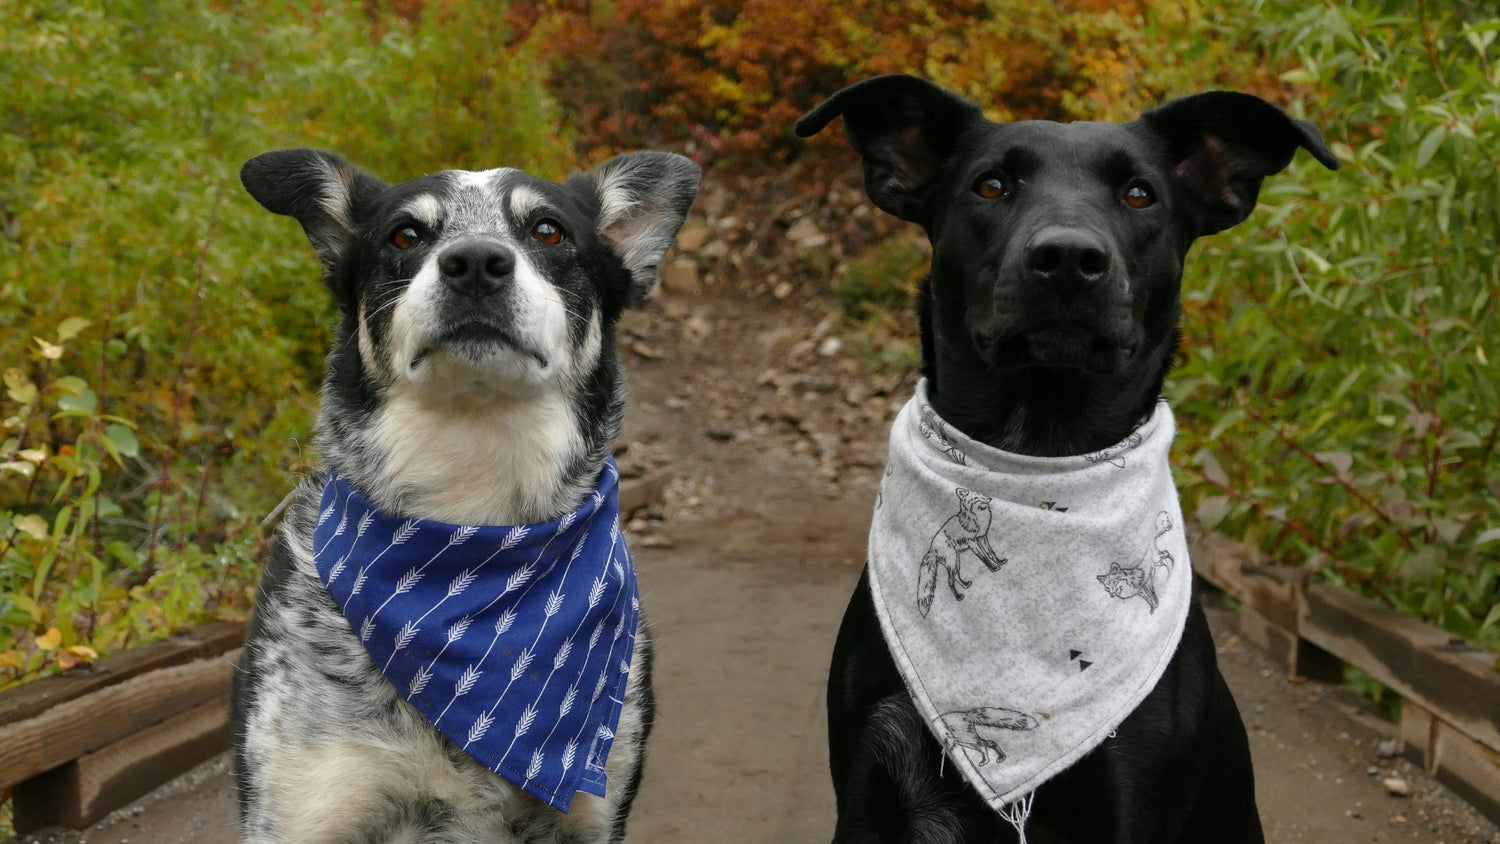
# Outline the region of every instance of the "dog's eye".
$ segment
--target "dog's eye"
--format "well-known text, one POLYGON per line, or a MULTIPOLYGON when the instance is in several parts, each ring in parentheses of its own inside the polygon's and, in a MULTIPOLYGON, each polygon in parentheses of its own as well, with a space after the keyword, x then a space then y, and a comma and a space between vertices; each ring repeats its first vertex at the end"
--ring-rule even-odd
POLYGON ((999 176, 992 175, 982 178, 975 186, 973 191, 984 199, 993 199, 1005 197, 1010 194, 1010 189, 999 176))
POLYGON ((1125 194, 1125 201, 1128 206, 1134 209, 1144 209, 1156 203, 1156 197, 1149 187, 1142 183, 1136 183, 1129 186, 1125 194))
POLYGON ((390 243, 398 249, 406 250, 416 246, 422 239, 420 231, 414 226, 404 225, 393 230, 390 236, 390 243))
POLYGON ((551 246, 561 243, 564 238, 564 234, 560 226, 555 222, 549 219, 543 219, 535 224, 531 230, 531 236, 540 243, 551 246))

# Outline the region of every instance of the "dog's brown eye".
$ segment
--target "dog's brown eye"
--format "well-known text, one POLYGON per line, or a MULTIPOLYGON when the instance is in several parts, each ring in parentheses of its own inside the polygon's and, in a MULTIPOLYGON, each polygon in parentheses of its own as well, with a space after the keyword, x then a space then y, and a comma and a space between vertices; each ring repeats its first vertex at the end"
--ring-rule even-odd
POLYGON ((974 187, 974 192, 983 198, 990 199, 1002 198, 1011 192, 1002 179, 997 176, 989 176, 980 180, 974 187))
POLYGON ((550 246, 559 244, 564 238, 562 229, 553 221, 544 219, 536 223, 531 230, 531 236, 539 242, 550 246))
POLYGON ((1150 188, 1142 184, 1134 184, 1127 189, 1125 196, 1125 201, 1128 206, 1135 209, 1143 209, 1155 204, 1156 199, 1150 188))
POLYGON ((421 241, 421 235, 417 228, 408 225, 396 228, 391 234, 390 241, 396 248, 404 250, 414 247, 421 241))

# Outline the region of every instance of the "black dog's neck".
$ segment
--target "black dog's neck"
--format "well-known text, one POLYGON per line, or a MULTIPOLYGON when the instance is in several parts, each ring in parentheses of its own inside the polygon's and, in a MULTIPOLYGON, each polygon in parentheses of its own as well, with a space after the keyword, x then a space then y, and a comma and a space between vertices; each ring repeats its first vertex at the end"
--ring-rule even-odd
POLYGON ((1153 410, 1176 348, 1176 331, 1157 348, 1143 349, 1133 373, 1105 374, 1069 369, 1032 368, 997 369, 981 358, 977 351, 960 340, 940 342, 932 329, 929 286, 924 285, 919 296, 919 321, 922 343, 922 372, 928 383, 928 396, 939 417, 972 439, 1016 454, 1049 457, 1080 455, 1100 450, 1123 441, 1153 410))

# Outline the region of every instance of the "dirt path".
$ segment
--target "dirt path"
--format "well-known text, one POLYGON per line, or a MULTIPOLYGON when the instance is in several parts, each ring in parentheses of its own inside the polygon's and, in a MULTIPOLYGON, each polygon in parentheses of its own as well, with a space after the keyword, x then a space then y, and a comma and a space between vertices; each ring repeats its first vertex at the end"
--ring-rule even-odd
MULTIPOLYGON (((815 316, 751 303, 667 300, 625 326, 634 400, 624 436, 623 470, 672 479, 660 503, 629 526, 658 647, 656 683, 660 706, 643 788, 631 825, 631 841, 655 844, 796 844, 828 840, 834 822, 824 734, 823 689, 834 635, 859 569, 887 427, 905 387, 873 383, 827 341, 815 316)), ((1256 758, 1259 800, 1269 839, 1276 842, 1500 842, 1500 831, 1405 761, 1380 758, 1376 744, 1393 733, 1362 701, 1338 688, 1291 682, 1231 633, 1233 617, 1217 609, 1209 612, 1221 645, 1221 665, 1244 713, 1256 758), (1392 797, 1380 783, 1388 775, 1406 779, 1413 797, 1392 797)), ((233 789, 222 757, 81 835, 33 836, 23 840, 109 843, 233 842, 233 789)))

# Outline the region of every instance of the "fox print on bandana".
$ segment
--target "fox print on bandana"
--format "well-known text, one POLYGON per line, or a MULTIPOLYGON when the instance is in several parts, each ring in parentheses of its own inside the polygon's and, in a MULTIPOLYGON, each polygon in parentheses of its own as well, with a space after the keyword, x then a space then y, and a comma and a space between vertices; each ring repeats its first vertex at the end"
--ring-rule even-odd
POLYGON ((618 520, 618 470, 609 459, 596 488, 577 510, 545 524, 497 527, 463 526, 382 514, 344 478, 329 477, 314 533, 314 559, 320 578, 374 663, 407 701, 462 750, 511 783, 565 812, 577 790, 603 796, 606 785, 604 767, 620 716, 622 692, 630 667, 639 608, 636 575, 618 520))
POLYGON ((917 597, 919 608, 924 616, 929 613, 935 596, 939 571, 946 571, 946 583, 956 600, 964 600, 963 590, 972 587, 973 583, 962 576, 961 565, 965 554, 972 554, 992 572, 998 572, 1007 561, 996 554, 988 540, 992 520, 992 499, 962 488, 955 490, 959 503, 959 511, 947 520, 931 541, 919 567, 917 597))
POLYGON ((1136 564, 1127 568, 1113 561, 1108 572, 1096 578, 1112 597, 1122 599, 1141 597, 1146 601, 1151 613, 1155 612, 1159 604, 1156 587, 1157 579, 1165 580, 1171 575, 1175 559, 1170 551, 1162 547, 1163 539, 1171 532, 1173 525, 1170 514, 1163 510, 1157 517, 1155 538, 1136 564))
POLYGON ((924 380, 898 415, 891 432, 889 460, 871 527, 868 571, 871 595, 886 644, 916 706, 944 750, 946 764, 953 764, 997 812, 1014 812, 1038 786, 1097 747, 1154 687, 1175 651, 1187 616, 1191 587, 1179 505, 1167 458, 1175 428, 1170 410, 1163 402, 1122 442, 1085 457, 1034 457, 1003 451, 969 439, 931 411, 924 380))

